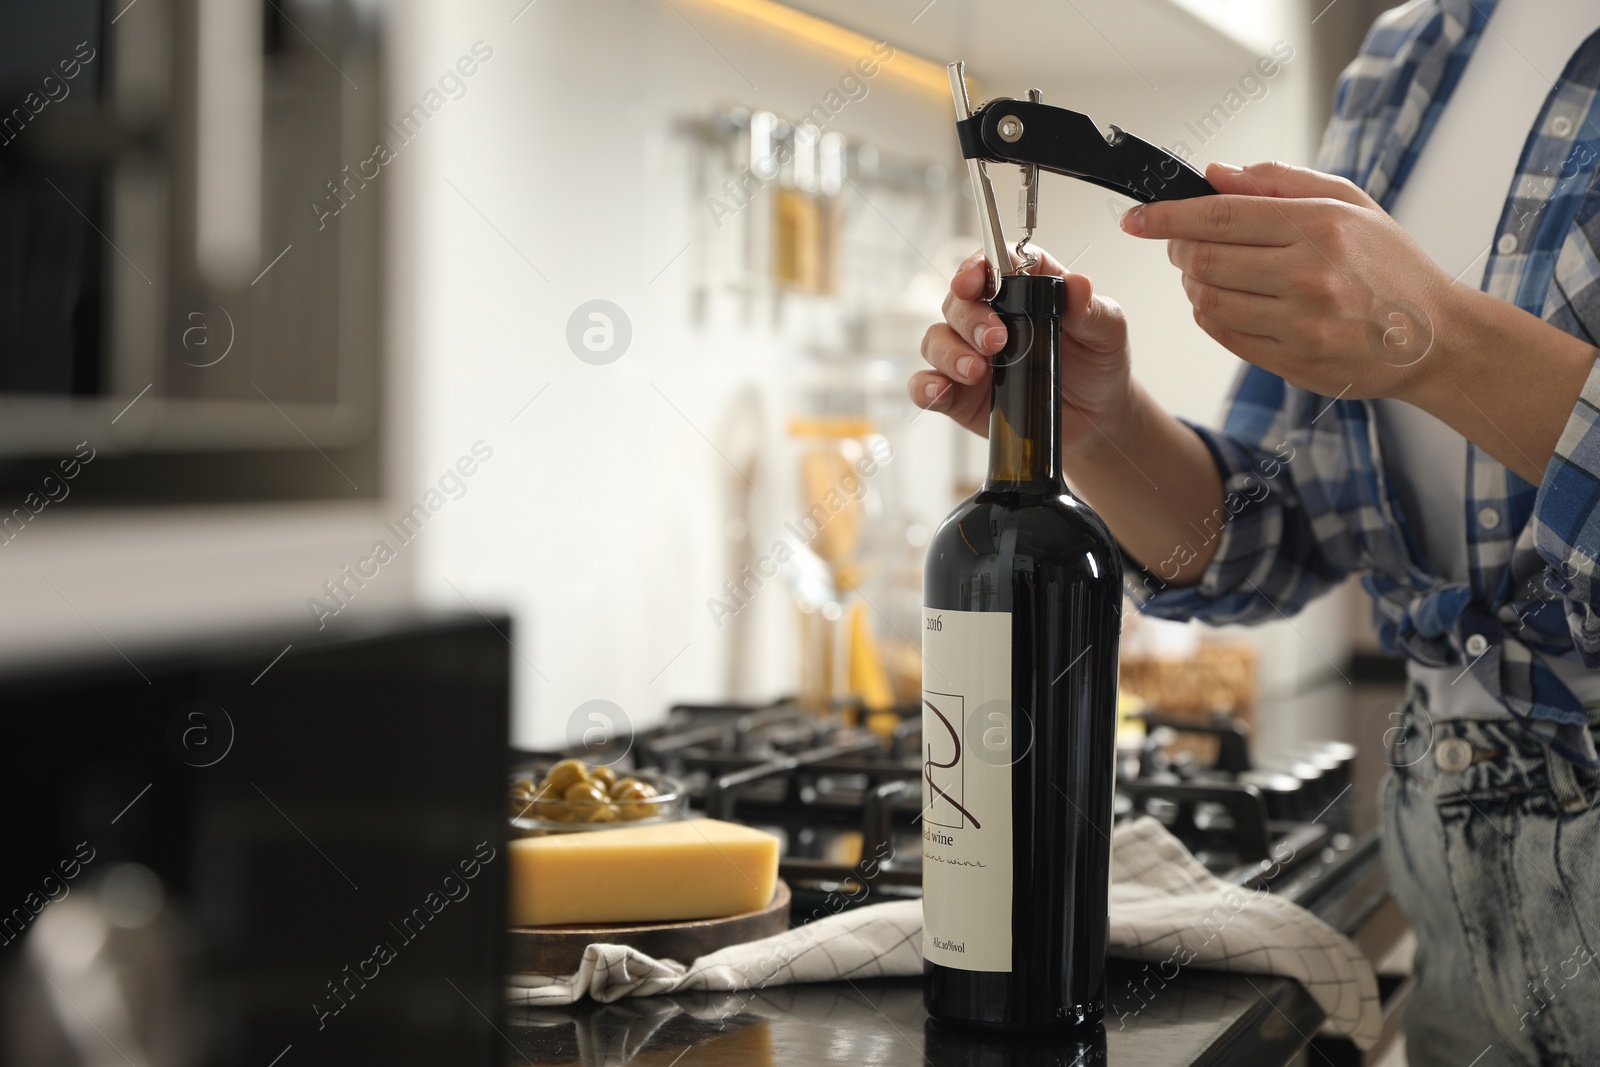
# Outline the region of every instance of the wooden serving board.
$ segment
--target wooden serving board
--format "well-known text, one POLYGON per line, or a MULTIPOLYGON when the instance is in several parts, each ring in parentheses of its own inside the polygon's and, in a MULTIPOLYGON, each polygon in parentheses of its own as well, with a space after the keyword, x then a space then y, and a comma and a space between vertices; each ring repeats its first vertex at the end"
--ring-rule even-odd
POLYGON ((772 936, 787 929, 791 899, 789 887, 779 879, 771 902, 761 910, 722 918, 636 924, 605 924, 586 926, 513 927, 509 929, 508 964, 511 974, 570 975, 578 970, 586 947, 593 943, 624 944, 660 959, 671 959, 687 964, 704 955, 732 945, 772 936))

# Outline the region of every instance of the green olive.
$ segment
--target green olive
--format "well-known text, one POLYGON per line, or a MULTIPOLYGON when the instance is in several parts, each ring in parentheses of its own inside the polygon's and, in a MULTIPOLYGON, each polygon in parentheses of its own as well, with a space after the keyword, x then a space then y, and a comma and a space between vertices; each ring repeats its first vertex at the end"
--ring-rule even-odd
POLYGON ((563 809, 564 805, 560 793, 551 789, 547 786, 541 786, 533 793, 523 799, 527 815, 538 819, 558 819, 553 813, 563 809))
POLYGON ((659 814, 661 801, 653 799, 659 796, 658 791, 647 783, 632 781, 626 791, 628 795, 620 797, 613 793, 613 801, 622 801, 621 806, 622 818, 630 821, 653 817, 659 814))
POLYGON ((572 803, 568 805, 570 821, 578 823, 610 823, 618 821, 621 817, 621 809, 616 805, 608 802, 596 803, 572 803))
POLYGON ((661 804, 658 791, 648 783, 633 777, 618 778, 616 771, 608 766, 590 767, 581 760, 570 758, 559 761, 547 770, 541 782, 532 774, 519 773, 512 779, 510 797, 511 816, 531 816, 550 822, 581 823, 607 823, 647 819, 659 815, 661 804))
POLYGON ((509 795, 510 814, 514 818, 530 816, 543 817, 541 810, 545 805, 543 801, 551 798, 547 791, 530 780, 519 777, 513 782, 509 795))
POLYGON ((562 799, 572 804, 601 804, 607 802, 609 798, 607 793, 603 786, 596 782, 585 780, 570 786, 562 792, 562 799))
POLYGON ((564 793, 571 786, 587 780, 589 769, 582 761, 575 759, 565 759, 552 766, 546 774, 545 785, 564 793))

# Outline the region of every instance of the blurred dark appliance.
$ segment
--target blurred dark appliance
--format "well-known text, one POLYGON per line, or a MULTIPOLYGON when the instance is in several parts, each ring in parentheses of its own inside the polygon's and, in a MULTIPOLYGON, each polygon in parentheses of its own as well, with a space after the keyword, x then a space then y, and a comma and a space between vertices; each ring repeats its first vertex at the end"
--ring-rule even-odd
POLYGON ((127 649, 131 659, 38 668, 0 680, 0 803, 6 813, 0 881, 0 1066, 71 1067, 108 1063, 194 1067, 346 1065, 350 1063, 487 1065, 501 1063, 496 1025, 503 997, 506 747, 509 699, 508 622, 473 617, 343 627, 339 640, 309 641, 301 634, 246 640, 161 655, 127 649))
POLYGON ((99 503, 340 497, 377 493, 379 232, 387 174, 366 182, 352 171, 383 137, 379 3, 352 0, 0 0, 0 398, 0 482, 32 488, 35 472, 87 440, 104 460, 88 499, 99 503))

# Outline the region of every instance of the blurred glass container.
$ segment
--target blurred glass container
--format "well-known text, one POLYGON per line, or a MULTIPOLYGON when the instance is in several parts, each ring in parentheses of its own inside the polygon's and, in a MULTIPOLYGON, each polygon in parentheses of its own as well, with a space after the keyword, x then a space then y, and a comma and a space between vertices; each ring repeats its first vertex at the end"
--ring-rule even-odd
POLYGON ((835 132, 824 134, 811 122, 789 126, 792 149, 778 173, 778 186, 773 201, 773 277, 780 285, 809 294, 832 294, 837 292, 840 270, 842 212, 838 200, 844 177, 845 153, 844 137, 835 132))
POLYGON ((890 570, 905 524, 892 468, 894 449, 883 429, 899 391, 898 364, 837 350, 810 352, 796 369, 789 424, 797 516, 784 524, 783 534, 796 548, 789 567, 790 583, 800 614, 800 695, 803 706, 821 715, 844 703, 857 703, 870 710, 892 707, 897 699, 882 645, 888 620, 883 608, 890 570))
POLYGON ((564 816, 571 804, 564 800, 530 799, 522 785, 531 777, 536 780, 542 778, 545 768, 537 771, 526 770, 512 774, 508 813, 514 837, 535 837, 549 834, 618 829, 659 824, 683 820, 688 800, 685 785, 680 779, 658 772, 632 771, 623 777, 635 779, 653 788, 657 795, 628 803, 630 807, 651 809, 649 814, 631 818, 620 817, 602 822, 574 821, 564 816))

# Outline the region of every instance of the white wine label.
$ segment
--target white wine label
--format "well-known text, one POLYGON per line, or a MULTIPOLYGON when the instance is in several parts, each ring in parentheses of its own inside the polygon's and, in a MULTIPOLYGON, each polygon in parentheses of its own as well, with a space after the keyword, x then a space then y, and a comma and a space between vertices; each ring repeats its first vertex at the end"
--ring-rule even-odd
POLYGON ((1012 791, 1011 614, 925 609, 923 636, 923 957, 947 968, 1006 973, 1012 971, 1012 791))

